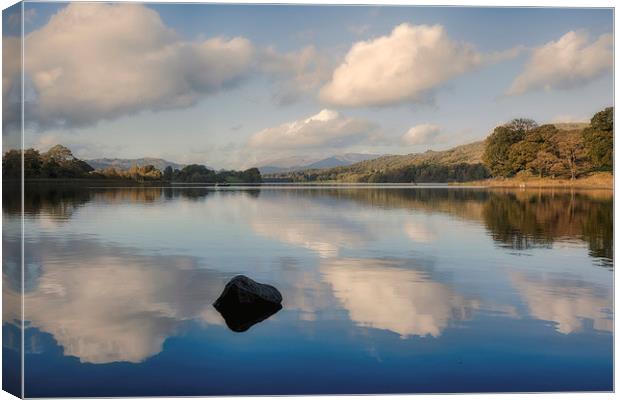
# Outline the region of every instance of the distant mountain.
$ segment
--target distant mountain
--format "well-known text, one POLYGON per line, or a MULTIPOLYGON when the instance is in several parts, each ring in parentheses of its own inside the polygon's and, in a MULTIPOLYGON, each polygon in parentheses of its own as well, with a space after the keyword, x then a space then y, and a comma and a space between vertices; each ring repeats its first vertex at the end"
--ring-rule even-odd
POLYGON ((85 161, 95 169, 97 170, 109 168, 111 167, 126 170, 135 165, 142 167, 146 165, 152 165, 156 168, 162 171, 168 166, 170 166, 174 169, 181 169, 186 165, 172 162, 159 158, 146 157, 146 158, 131 159, 109 158, 105 158, 86 160, 85 161))
POLYGON ((297 156, 290 157, 274 160, 264 165, 259 167, 260 172, 264 174, 282 173, 291 172, 309 169, 316 169, 331 168, 351 165, 361 161, 369 160, 381 157, 381 155, 375 154, 347 153, 346 154, 336 155, 324 158, 312 158, 297 156))

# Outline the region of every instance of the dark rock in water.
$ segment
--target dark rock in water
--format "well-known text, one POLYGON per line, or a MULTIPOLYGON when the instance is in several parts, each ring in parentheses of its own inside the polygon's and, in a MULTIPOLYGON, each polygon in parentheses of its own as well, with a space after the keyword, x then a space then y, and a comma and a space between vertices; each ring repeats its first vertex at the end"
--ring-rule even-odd
POLYGON ((249 329, 253 325, 266 319, 277 312, 281 309, 282 296, 276 288, 270 285, 260 283, 240 274, 227 283, 222 293, 213 305, 223 317, 231 330, 238 332, 243 332, 249 329))

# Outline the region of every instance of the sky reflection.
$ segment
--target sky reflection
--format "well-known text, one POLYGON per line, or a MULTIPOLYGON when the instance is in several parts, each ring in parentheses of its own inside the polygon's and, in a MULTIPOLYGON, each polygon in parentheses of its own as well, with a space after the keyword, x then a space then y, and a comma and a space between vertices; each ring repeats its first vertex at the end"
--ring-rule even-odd
POLYGON ((613 319, 611 299, 611 291, 607 288, 601 286, 589 284, 576 277, 559 276, 545 273, 529 274, 515 272, 511 274, 511 280, 527 306, 531 317, 555 323, 557 331, 563 334, 568 334, 581 331, 585 327, 584 320, 590 320, 593 324, 593 329, 609 332, 613 332, 613 319))
POLYGON ((403 338, 411 336, 439 336, 452 319, 462 320, 471 318, 472 311, 480 307, 479 300, 465 298, 455 293, 453 289, 446 284, 432 281, 429 274, 394 260, 372 260, 340 259, 322 263, 321 269, 326 280, 332 288, 336 297, 348 312, 350 319, 360 326, 388 330, 398 334, 403 338))
MULTIPOLYGON (((601 267, 595 255, 607 255, 605 226, 587 218, 606 216, 607 199, 580 197, 574 225, 563 219, 561 225, 545 231, 546 221, 567 204, 564 197, 540 197, 540 210, 529 196, 518 197, 486 192, 420 192, 397 190, 296 190, 224 191, 168 189, 93 191, 83 189, 53 198, 43 196, 26 220, 26 317, 29 329, 38 332, 28 344, 29 353, 52 358, 57 345, 62 357, 72 357, 88 365, 148 364, 163 357, 175 357, 170 343, 185 343, 191 335, 207 351, 231 351, 232 341, 249 347, 254 342, 266 354, 276 351, 260 339, 290 331, 291 336, 282 343, 294 356, 297 346, 315 346, 315 360, 329 360, 338 345, 372 356, 364 370, 371 375, 375 368, 397 368, 380 354, 408 354, 415 349, 438 361, 449 347, 452 354, 500 339, 506 362, 525 345, 539 356, 554 357, 537 340, 553 341, 555 351, 585 340, 584 346, 602 351, 613 331, 611 270, 601 267), (228 280, 239 273, 275 286, 284 294, 283 310, 242 333, 230 332, 212 304, 228 280), (508 237, 511 228, 518 237, 552 244, 529 248, 508 237), (507 209, 524 211, 529 224, 520 227, 507 209), (496 219, 491 222, 491 203, 500 205, 496 219), (501 333, 509 320, 513 326, 511 336, 501 333), (581 213, 589 207, 597 213, 581 213), (507 243, 519 243, 512 249, 507 243)), ((20 317, 16 275, 18 235, 4 235, 4 327, 20 317)), ((17 215, 5 211, 4 218, 6 230, 17 215)), ((448 366, 439 360, 437 373, 448 366)), ((190 354, 176 355, 190 361, 190 354)))
POLYGON ((178 332, 185 320, 199 320, 203 323, 221 325, 224 321, 210 305, 217 297, 225 280, 220 274, 200 266, 197 260, 190 257, 165 255, 155 256, 144 256, 134 249, 102 245, 96 241, 74 239, 64 242, 46 238, 29 247, 29 257, 40 263, 40 275, 36 277, 36 289, 27 292, 25 296, 26 319, 31 326, 52 334, 64 350, 65 355, 78 357, 82 362, 105 363, 120 361, 139 362, 161 351, 163 342, 178 332))

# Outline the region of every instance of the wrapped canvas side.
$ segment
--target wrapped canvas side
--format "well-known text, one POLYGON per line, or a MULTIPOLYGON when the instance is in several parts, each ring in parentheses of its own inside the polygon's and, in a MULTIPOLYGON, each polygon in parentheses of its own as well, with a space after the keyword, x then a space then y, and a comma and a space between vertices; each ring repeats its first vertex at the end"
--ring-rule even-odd
POLYGON ((23 332, 24 327, 23 310, 24 277, 23 272, 23 190, 24 166, 23 137, 23 60, 22 56, 23 34, 23 3, 19 2, 3 11, 2 82, 3 109, 2 126, 3 130, 2 143, 3 159, 2 212, 2 305, 2 389, 18 397, 23 397, 23 353, 24 349, 23 332))

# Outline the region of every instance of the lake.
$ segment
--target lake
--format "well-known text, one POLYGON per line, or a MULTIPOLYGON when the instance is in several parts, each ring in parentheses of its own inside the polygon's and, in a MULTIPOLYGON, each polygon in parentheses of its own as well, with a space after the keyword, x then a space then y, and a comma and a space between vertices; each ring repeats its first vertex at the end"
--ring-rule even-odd
MULTIPOLYGON (((443 187, 358 187, 96 188, 41 184, 27 187, 25 202, 25 394, 29 397, 91 396, 394 393, 541 391, 609 391, 613 389, 613 197, 611 191, 510 190, 443 187), (242 333, 231 330, 212 304, 230 279, 238 273, 277 287, 283 295, 283 309, 242 333)), ((20 335, 14 320, 19 319, 20 201, 5 188, 3 215, 3 296, 3 362, 13 367, 19 361, 20 335)), ((18 370, 4 368, 5 379, 18 379, 18 370)))

